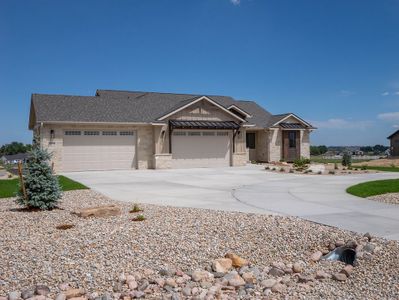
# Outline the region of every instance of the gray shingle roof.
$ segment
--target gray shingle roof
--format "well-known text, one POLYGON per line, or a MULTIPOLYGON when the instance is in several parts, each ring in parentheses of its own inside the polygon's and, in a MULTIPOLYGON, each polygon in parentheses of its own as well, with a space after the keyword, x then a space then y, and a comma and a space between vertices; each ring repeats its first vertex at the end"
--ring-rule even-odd
MULTIPOLYGON (((181 94, 129 91, 96 90, 96 96, 72 96, 64 95, 32 94, 31 108, 36 122, 86 122, 145 123, 156 122, 158 118, 204 95, 189 94, 181 94)), ((252 115, 248 122, 262 128, 269 127, 279 120, 288 115, 272 115, 256 103, 252 101, 238 101, 229 96, 205 95, 222 106, 226 108, 234 104, 241 109, 252 115)), ((30 129, 34 125, 31 118, 30 123, 30 129)))

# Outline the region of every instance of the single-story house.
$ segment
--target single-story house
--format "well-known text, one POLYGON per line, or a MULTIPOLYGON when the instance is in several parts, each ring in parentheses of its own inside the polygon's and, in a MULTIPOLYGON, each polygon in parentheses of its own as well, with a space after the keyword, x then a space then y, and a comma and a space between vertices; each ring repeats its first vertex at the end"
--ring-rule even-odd
POLYGON ((390 156, 395 157, 399 157, 399 130, 398 130, 392 134, 388 137, 386 138, 390 140, 390 156))
POLYGON ((239 166, 245 165, 249 161, 292 161, 300 157, 310 157, 309 133, 316 128, 293 113, 273 115, 260 106, 256 102, 236 100, 231 97, 202 95, 129 91, 97 90, 95 96, 78 96, 35 94, 31 96, 29 127, 35 135, 39 136, 41 145, 52 152, 55 171, 74 171, 124 169, 152 169, 239 166))
POLYGON ((17 153, 19 154, 9 155, 4 155, 0 157, 0 160, 5 164, 16 164, 20 162, 24 162, 27 160, 28 156, 28 154, 26 153, 17 153))

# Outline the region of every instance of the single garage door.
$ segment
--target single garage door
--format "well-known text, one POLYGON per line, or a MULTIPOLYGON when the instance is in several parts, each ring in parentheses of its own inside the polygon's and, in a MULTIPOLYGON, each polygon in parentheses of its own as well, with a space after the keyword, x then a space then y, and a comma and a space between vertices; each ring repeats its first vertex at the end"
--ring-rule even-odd
POLYGON ((122 169, 130 169, 135 167, 135 149, 136 139, 134 131, 98 131, 70 130, 64 132, 63 147, 63 171, 109 170, 122 169))
POLYGON ((209 167, 219 167, 230 166, 230 161, 231 133, 228 131, 200 131, 174 130, 172 136, 172 164, 173 168, 186 168, 209 167))

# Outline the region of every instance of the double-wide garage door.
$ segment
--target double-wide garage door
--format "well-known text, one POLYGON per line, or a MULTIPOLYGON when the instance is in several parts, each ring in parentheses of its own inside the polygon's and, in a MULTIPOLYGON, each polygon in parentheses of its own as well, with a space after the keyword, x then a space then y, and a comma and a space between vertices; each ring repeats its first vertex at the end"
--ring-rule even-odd
POLYGON ((210 167, 219 167, 230 166, 231 133, 228 131, 216 131, 208 130, 204 131, 194 130, 174 130, 172 134, 172 168, 187 168, 210 167))
POLYGON ((98 131, 71 130, 64 131, 62 160, 64 164, 62 168, 64 172, 72 171, 103 170, 130 169, 135 167, 136 138, 134 131, 98 131))

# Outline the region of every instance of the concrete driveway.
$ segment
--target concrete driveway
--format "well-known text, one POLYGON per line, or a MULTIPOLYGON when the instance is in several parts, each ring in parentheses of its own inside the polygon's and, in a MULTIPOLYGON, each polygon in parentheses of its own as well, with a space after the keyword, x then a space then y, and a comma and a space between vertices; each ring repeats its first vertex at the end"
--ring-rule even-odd
POLYGON ((349 195, 344 191, 348 186, 364 181, 393 178, 398 178, 399 174, 389 173, 336 176, 304 175, 284 174, 266 172, 260 166, 252 165, 247 167, 167 170, 102 171, 66 173, 64 175, 76 180, 105 195, 117 200, 135 203, 143 203, 233 211, 257 213, 269 213, 296 216, 320 223, 358 232, 367 232, 387 238, 399 240, 399 206, 391 205, 368 200, 349 195))

